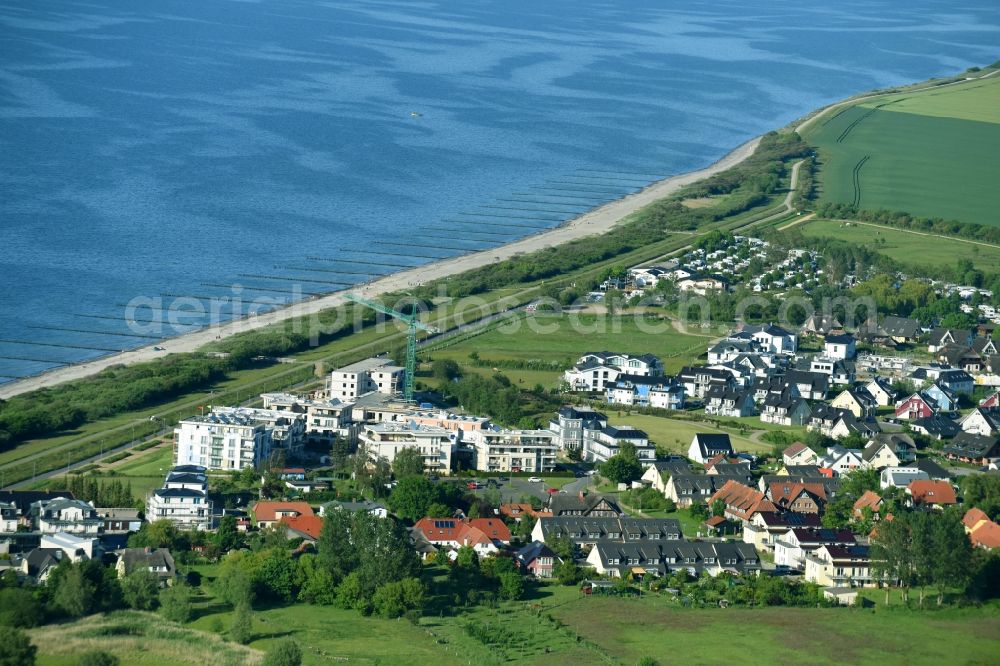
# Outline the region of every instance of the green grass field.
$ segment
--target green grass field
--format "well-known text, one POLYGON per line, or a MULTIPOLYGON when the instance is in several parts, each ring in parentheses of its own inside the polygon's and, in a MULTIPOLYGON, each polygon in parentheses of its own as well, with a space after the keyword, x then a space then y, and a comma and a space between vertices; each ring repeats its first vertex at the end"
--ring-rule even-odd
POLYGON ((646 432, 651 440, 675 453, 686 455, 695 433, 725 433, 729 434, 735 450, 756 453, 769 452, 773 446, 764 442, 758 443, 746 437, 739 435, 736 429, 719 429, 708 423, 693 421, 686 421, 650 415, 628 414, 607 409, 605 411, 612 425, 631 425, 646 432))
MULTIPOLYGON (((492 368, 478 368, 471 365, 469 354, 476 351, 482 359, 552 362, 570 366, 585 352, 608 350, 634 354, 651 353, 662 359, 667 373, 675 372, 704 352, 711 338, 678 333, 665 321, 639 320, 632 314, 611 315, 575 314, 542 314, 518 319, 494 328, 482 334, 430 352, 430 357, 453 359, 469 371, 492 374, 492 368)), ((531 369, 502 369, 505 375, 528 386, 539 383, 547 387, 556 385, 561 381, 562 371, 531 369)))
POLYGON ((914 233, 889 227, 852 223, 848 226, 840 221, 815 219, 794 227, 807 237, 825 237, 865 246, 887 256, 903 265, 911 267, 953 265, 960 259, 969 259, 978 270, 993 271, 1000 263, 1000 247, 985 245, 937 236, 914 233))
POLYGON ((995 184, 1000 138, 1000 76, 939 89, 886 96, 851 106, 825 117, 805 131, 805 139, 819 148, 821 164, 819 177, 822 201, 853 204, 868 209, 884 208, 924 217, 938 217, 982 224, 999 224, 995 212, 1000 204, 1000 190, 995 184))

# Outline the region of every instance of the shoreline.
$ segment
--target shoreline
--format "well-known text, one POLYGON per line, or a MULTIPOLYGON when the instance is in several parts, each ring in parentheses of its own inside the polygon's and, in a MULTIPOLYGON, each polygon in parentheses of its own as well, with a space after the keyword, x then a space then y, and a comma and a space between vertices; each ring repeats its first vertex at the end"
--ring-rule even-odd
POLYGON ((607 232, 634 212, 691 184, 737 165, 752 155, 760 141, 758 136, 738 146, 707 167, 654 181, 639 191, 600 205, 553 228, 540 231, 503 245, 436 261, 413 268, 406 268, 371 281, 336 291, 303 299, 253 317, 244 316, 221 324, 166 338, 156 343, 78 363, 54 368, 0 385, 0 399, 8 399, 17 395, 94 375, 112 366, 136 364, 163 358, 168 354, 193 352, 210 343, 241 333, 262 328, 293 318, 306 316, 347 303, 344 293, 353 292, 367 298, 373 298, 419 284, 459 274, 472 269, 574 240, 607 232), (162 347, 164 351, 156 351, 153 347, 162 347))

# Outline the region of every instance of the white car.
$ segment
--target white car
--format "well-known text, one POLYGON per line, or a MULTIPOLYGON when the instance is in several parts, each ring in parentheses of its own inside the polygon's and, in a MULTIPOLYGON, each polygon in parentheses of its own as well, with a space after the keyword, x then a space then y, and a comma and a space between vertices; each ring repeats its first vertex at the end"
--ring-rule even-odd
POLYGON ((529 483, 540 483, 544 480, 543 479, 539 477, 532 476, 527 479, 529 483))

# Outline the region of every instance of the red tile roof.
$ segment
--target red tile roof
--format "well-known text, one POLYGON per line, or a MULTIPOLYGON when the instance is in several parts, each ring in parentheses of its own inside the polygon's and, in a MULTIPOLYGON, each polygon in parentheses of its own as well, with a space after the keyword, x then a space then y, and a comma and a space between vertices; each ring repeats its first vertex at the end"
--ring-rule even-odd
POLYGON ((482 545, 489 545, 495 541, 510 542, 510 534, 505 525, 497 519, 475 519, 471 521, 464 521, 453 518, 428 518, 421 519, 413 527, 422 533, 427 541, 433 544, 443 544, 454 543, 471 546, 482 545), (490 535, 497 533, 496 538, 490 535))
POLYGON ((971 532, 969 536, 974 546, 992 549, 1000 547, 1000 525, 994 522, 990 521, 985 523, 981 523, 978 528, 971 532))
POLYGON ((971 530, 982 521, 990 521, 989 517, 983 510, 976 508, 970 508, 965 514, 962 521, 967 530, 971 530))
POLYGON ((860 516, 863 509, 867 507, 872 509, 872 511, 876 513, 882 501, 881 496, 873 491, 867 490, 862 495, 853 505, 853 510, 856 515, 860 516))
POLYGON ((715 493, 709 501, 709 505, 721 499, 726 505, 726 512, 743 520, 748 520, 757 512, 773 512, 777 510, 774 504, 765 497, 763 493, 733 480, 728 480, 726 484, 715 493))
POLYGON ((930 504, 935 505, 956 504, 957 500, 954 488, 946 481, 924 480, 913 480, 907 488, 907 491, 912 497, 914 504, 930 504))
POLYGON ((280 522, 292 529, 308 536, 313 539, 318 539, 322 528, 323 522, 322 518, 315 516, 304 516, 288 517, 282 518, 280 522))
POLYGON ((800 442, 796 442, 791 445, 784 450, 783 453, 784 456, 792 457, 809 448, 805 444, 800 442))
POLYGON ((478 518, 467 521, 469 525, 480 530, 494 541, 499 541, 505 543, 511 542, 511 534, 509 529, 503 521, 497 518, 478 518))
POLYGON ((532 517, 552 517, 552 512, 544 510, 534 510, 529 503, 510 503, 508 504, 501 504, 499 508, 501 514, 510 518, 518 519, 524 515, 532 517))
POLYGON ((260 501, 253 507, 252 512, 255 518, 259 522, 275 522, 278 518, 277 513, 286 513, 292 516, 314 516, 313 508, 306 502, 292 502, 260 501))

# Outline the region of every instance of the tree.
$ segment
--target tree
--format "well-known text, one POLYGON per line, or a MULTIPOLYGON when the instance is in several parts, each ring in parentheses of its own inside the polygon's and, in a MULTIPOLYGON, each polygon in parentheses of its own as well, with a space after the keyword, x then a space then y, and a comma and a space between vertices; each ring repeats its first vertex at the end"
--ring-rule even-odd
POLYGON ((254 592, 252 579, 242 565, 244 559, 233 556, 238 554, 234 552, 223 563, 222 569, 214 584, 217 594, 221 599, 235 608, 242 606, 250 607, 254 598, 254 592))
POLYGON ((220 521, 218 529, 215 535, 215 541, 221 553, 227 553, 235 548, 239 545, 241 538, 238 529, 235 515, 224 515, 220 521))
POLYGON ((250 642, 252 635, 252 613, 250 605, 247 601, 246 603, 241 603, 235 608, 235 612, 229 632, 229 636, 233 641, 244 645, 250 642))
POLYGON ((0 626, 0 666, 34 666, 37 649, 30 641, 27 635, 22 630, 12 627, 0 626))
POLYGON ((425 477, 421 476, 409 476, 401 479, 391 493, 387 501, 387 506, 396 514, 408 520, 415 521, 426 516, 431 505, 438 501, 438 493, 435 484, 425 477))
POLYGON ((424 587, 419 579, 411 577, 398 581, 387 583, 377 588, 373 597, 372 602, 374 609, 380 616, 388 618, 400 617, 409 611, 421 608, 424 600, 424 587))
POLYGON ((159 581, 155 574, 148 570, 140 568, 133 571, 122 579, 121 584, 123 599, 128 607, 137 610, 151 610, 155 607, 158 597, 159 581))
POLYGON ((82 567, 75 564, 63 564, 58 567, 49 581, 49 585, 54 587, 52 602, 55 607, 71 617, 81 617, 91 613, 96 605, 95 593, 97 588, 83 573, 82 567))
POLYGON ((190 587, 182 582, 178 582, 173 585, 164 589, 160 593, 160 612, 169 620, 182 624, 188 622, 192 613, 191 592, 190 587))
POLYGON ((634 445, 622 441, 618 453, 610 458, 600 466, 600 473, 614 483, 627 483, 642 476, 642 467, 638 459, 634 445))
POLYGON ((392 464, 392 468, 396 478, 401 480, 411 476, 422 476, 424 472, 424 462, 421 453, 417 447, 405 447, 397 452, 392 464))
POLYGON ((689 508, 689 512, 692 518, 697 520, 702 521, 708 518, 710 514, 709 506, 706 503, 698 501, 693 501, 689 508))
POLYGON ((338 435, 333 441, 330 453, 331 466, 336 470, 344 469, 348 465, 351 455, 351 446, 349 441, 345 438, 338 435))
POLYGON ((441 382, 449 382, 461 377, 461 369, 457 362, 451 359, 435 359, 432 364, 432 375, 441 382))
POLYGON ((717 500, 711 504, 711 512, 712 516, 716 517, 720 517, 724 516, 726 508, 726 504, 721 500, 717 500))
POLYGON ((277 642, 267 653, 260 666, 300 666, 302 659, 302 651, 298 644, 292 639, 285 638, 277 642))
POLYGON ((972 547, 958 513, 947 512, 935 516, 930 531, 929 575, 938 591, 937 605, 942 605, 945 590, 950 587, 964 588, 971 578, 973 560, 972 555, 972 547))
POLYGON ((561 585, 574 585, 583 579, 583 572, 575 563, 572 559, 565 559, 556 564, 553 570, 554 575, 561 585))
POLYGON ((515 571, 507 571, 500 574, 499 578, 500 586, 499 593, 502 599, 513 600, 520 599, 524 592, 524 581, 521 575, 515 571))
POLYGON ((105 651, 97 650, 84 653, 77 662, 78 666, 119 666, 120 662, 117 656, 111 654, 105 651))
POLYGON ((21 628, 29 628, 39 625, 44 617, 44 612, 41 604, 28 589, 20 588, 0 589, 0 625, 21 628))

